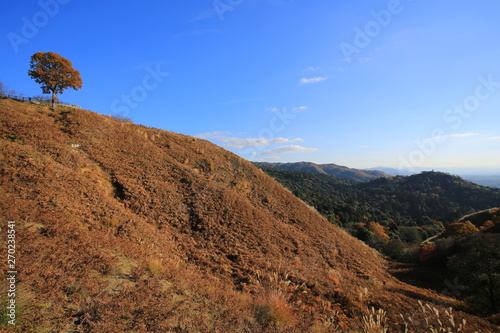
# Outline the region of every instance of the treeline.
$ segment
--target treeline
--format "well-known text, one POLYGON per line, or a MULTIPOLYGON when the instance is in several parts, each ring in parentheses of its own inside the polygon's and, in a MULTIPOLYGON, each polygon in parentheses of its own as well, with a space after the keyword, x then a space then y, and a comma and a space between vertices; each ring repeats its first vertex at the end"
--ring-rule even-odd
POLYGON ((500 206, 500 189, 485 187, 466 181, 459 177, 439 172, 424 172, 420 174, 411 176, 400 176, 389 178, 380 178, 369 182, 357 183, 328 175, 299 171, 290 171, 262 166, 258 166, 264 171, 274 178, 295 195, 308 204, 315 208, 332 222, 342 225, 358 222, 366 222, 375 221, 389 227, 393 225, 400 226, 422 226, 438 222, 448 225, 463 216, 477 211, 500 206))
POLYGON ((466 181, 459 177, 437 172, 424 172, 418 175, 381 178, 368 182, 358 183, 329 175, 300 171, 283 170, 260 165, 260 168, 274 178, 304 202, 317 210, 331 222, 345 229, 351 234, 382 253, 399 261, 408 262, 415 262, 419 260, 422 242, 439 234, 463 216, 482 210, 500 206, 500 189, 485 187, 466 181))

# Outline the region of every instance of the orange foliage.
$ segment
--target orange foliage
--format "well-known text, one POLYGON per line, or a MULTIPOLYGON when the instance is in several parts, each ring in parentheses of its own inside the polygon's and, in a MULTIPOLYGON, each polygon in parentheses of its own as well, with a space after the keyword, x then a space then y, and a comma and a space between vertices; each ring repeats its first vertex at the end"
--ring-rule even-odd
POLYGON ((29 76, 42 85, 41 87, 44 94, 52 93, 52 106, 54 103, 56 95, 61 93, 68 88, 71 88, 77 90, 82 87, 82 80, 80 76, 80 72, 72 67, 72 63, 67 59, 53 52, 37 52, 31 57, 30 68, 28 72, 29 76))
POLYGON ((495 224, 492 220, 488 220, 486 221, 485 221, 483 225, 480 228, 480 230, 486 230, 495 226, 495 224))
POLYGON ((448 225, 445 230, 443 234, 443 236, 463 236, 479 232, 479 229, 473 224, 469 221, 464 222, 466 223, 453 223, 448 225))
POLYGON ((422 263, 428 263, 431 259, 435 253, 437 249, 437 247, 433 245, 428 245, 430 246, 425 246, 421 248, 419 256, 419 261, 422 263))
POLYGON ((365 226, 373 235, 377 240, 382 241, 388 241, 390 240, 390 236, 386 233, 386 228, 376 222, 368 222, 365 226))

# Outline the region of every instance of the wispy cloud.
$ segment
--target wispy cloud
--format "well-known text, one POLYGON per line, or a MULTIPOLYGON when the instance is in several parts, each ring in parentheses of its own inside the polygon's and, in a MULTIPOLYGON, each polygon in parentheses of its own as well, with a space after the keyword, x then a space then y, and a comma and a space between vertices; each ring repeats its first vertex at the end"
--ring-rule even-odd
POLYGON ((496 136, 498 137, 490 137, 489 140, 500 140, 500 136, 496 136))
POLYGON ((177 34, 172 37, 175 39, 185 37, 201 35, 209 34, 214 33, 220 33, 224 30, 218 29, 196 29, 198 30, 194 30, 182 33, 177 34))
MULTIPOLYGON (((300 105, 302 106, 293 107, 291 110, 294 112, 300 112, 308 110, 309 108, 308 106, 300 105)), ((266 110, 272 112, 278 112, 283 109, 281 109, 277 107, 271 107, 266 109, 266 110)), ((285 109, 286 111, 286 108, 282 108, 285 109)))
POLYGON ((316 66, 310 66, 306 68, 305 67, 303 71, 306 72, 315 72, 320 70, 320 67, 316 66))
POLYGON ((305 78, 301 78, 300 83, 303 84, 309 84, 316 83, 327 80, 328 78, 329 77, 321 76, 319 77, 305 78))
POLYGON ((262 138, 240 138, 232 136, 230 132, 210 132, 197 135, 195 136, 202 139, 207 139, 216 141, 222 144, 226 148, 239 149, 253 147, 264 147, 278 144, 299 142, 304 140, 300 138, 288 138, 280 137, 272 139, 262 138))
POLYGON ((460 134, 454 134, 439 136, 433 137, 429 139, 436 140, 444 140, 452 138, 462 138, 474 136, 480 135, 477 133, 464 133, 460 134))
POLYGON ((230 132, 220 131, 216 131, 212 132, 209 132, 196 135, 195 137, 202 139, 206 139, 215 138, 221 136, 229 135, 231 134, 230 132))
POLYGON ((300 107, 296 107, 292 108, 292 111, 297 112, 304 111, 309 109, 309 107, 305 106, 298 106, 300 107))
POLYGON ((208 9, 201 12, 194 18, 188 21, 188 23, 191 23, 206 19, 210 18, 216 15, 216 13, 214 9, 208 9))
POLYGON ((302 153, 313 152, 319 150, 316 148, 307 148, 302 146, 296 145, 287 145, 285 146, 279 147, 263 151, 264 152, 258 153, 254 153, 254 155, 259 156, 279 155, 297 153, 302 153))
POLYGON ((452 137, 463 137, 476 136, 480 134, 477 133, 467 133, 463 134, 455 134, 449 135, 452 137))
POLYGON ((265 157, 254 159, 253 160, 253 161, 258 162, 276 162, 280 161, 280 157, 278 156, 265 156, 265 157))

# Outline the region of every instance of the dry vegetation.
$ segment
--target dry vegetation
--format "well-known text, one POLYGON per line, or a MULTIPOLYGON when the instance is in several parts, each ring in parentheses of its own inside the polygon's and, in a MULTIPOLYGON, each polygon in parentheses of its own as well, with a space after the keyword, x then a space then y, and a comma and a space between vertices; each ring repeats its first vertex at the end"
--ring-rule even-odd
POLYGON ((377 252, 331 224, 250 163, 204 140, 123 122, 87 111, 58 108, 53 112, 47 107, 0 98, 0 221, 4 241, 6 221, 15 220, 18 226, 19 306, 17 328, 1 327, 5 332, 405 332, 445 332, 431 316, 444 313, 452 305, 455 329, 446 318, 440 319, 447 332, 494 332, 497 328, 467 313, 463 305, 432 292, 403 284, 387 273, 385 262, 377 252), (459 329, 465 318, 465 329, 459 329))

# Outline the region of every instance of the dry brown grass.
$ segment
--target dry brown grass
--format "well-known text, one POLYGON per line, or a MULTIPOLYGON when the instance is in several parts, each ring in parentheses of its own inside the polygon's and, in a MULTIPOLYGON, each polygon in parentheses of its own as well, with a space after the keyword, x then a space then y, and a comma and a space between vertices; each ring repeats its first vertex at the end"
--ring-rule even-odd
MULTIPOLYGON (((0 224, 13 219, 18 225, 20 288, 27 295, 16 332, 309 332, 355 332, 363 327, 363 316, 369 318, 372 307, 384 310, 388 332, 400 332, 404 326, 399 313, 415 313, 419 306, 416 299, 449 302, 438 295, 400 283, 386 272, 385 262, 376 252, 331 224, 250 163, 206 141, 160 130, 124 123, 92 112, 67 108, 51 111, 46 107, 0 98, 0 174, 0 224), (72 147, 68 142, 79 143, 79 148, 72 147)), ((467 328, 483 332, 494 331, 494 327, 477 317, 457 312, 457 318, 467 318, 467 328)), ((1 236, 5 239, 5 229, 2 224, 1 236)))

